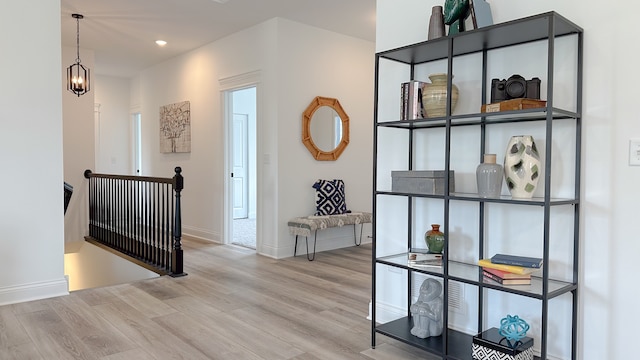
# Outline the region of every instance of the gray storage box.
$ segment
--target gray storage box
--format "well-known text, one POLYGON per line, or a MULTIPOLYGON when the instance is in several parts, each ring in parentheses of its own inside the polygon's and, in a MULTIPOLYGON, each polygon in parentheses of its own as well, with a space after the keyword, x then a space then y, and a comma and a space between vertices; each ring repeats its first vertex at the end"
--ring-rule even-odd
MULTIPOLYGON (((411 193, 416 194, 432 194, 443 195, 445 188, 445 171, 441 170, 425 170, 421 171, 391 171, 392 181, 392 191, 395 192, 411 193)), ((455 192, 454 181, 454 170, 449 170, 449 192, 455 192)))

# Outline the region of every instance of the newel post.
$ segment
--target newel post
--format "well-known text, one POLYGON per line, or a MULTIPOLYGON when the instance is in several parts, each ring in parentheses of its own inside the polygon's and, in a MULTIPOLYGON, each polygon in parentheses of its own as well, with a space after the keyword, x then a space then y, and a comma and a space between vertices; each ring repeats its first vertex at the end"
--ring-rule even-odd
POLYGON ((173 183, 175 194, 175 214, 173 234, 174 239, 174 243, 172 251, 172 261, 171 266, 172 276, 181 276, 186 275, 183 271, 183 252, 181 244, 181 193, 184 181, 181 174, 182 170, 181 167, 175 167, 175 174, 173 178, 173 183))

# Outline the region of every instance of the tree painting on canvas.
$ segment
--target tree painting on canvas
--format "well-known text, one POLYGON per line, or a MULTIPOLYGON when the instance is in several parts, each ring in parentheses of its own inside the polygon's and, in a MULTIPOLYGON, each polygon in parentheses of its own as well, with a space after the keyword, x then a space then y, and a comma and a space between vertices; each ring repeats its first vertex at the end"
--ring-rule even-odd
POLYGON ((182 153, 191 151, 190 106, 189 100, 177 103, 171 104, 160 107, 160 153, 182 153))

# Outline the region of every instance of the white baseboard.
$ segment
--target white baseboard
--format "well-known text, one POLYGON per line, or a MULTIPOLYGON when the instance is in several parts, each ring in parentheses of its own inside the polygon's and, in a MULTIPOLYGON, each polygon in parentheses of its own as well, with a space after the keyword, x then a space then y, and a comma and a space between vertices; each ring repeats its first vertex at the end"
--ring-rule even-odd
MULTIPOLYGON (((394 305, 378 302, 376 308, 376 323, 386 323, 400 318, 406 316, 407 310, 394 305)), ((369 315, 367 319, 371 320, 371 315, 372 305, 370 301, 369 308, 369 315)))
POLYGON ((257 251, 258 254, 264 256, 275 259, 278 259, 290 256, 290 255, 278 257, 278 248, 269 245, 265 245, 263 244, 258 246, 257 251))
POLYGON ((203 240, 220 244, 222 243, 221 234, 207 230, 189 226, 182 225, 182 230, 183 236, 191 237, 192 238, 203 240))
POLYGON ((69 295, 68 287, 69 289, 67 278, 60 278, 62 279, 56 280, 11 286, 0 288, 0 305, 4 305, 24 302, 60 296, 69 295))

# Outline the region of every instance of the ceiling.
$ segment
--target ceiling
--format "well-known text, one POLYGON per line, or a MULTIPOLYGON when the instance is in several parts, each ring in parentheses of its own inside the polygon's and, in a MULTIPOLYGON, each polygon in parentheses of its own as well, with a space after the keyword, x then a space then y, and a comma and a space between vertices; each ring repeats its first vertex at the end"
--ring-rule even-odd
POLYGON ((84 19, 80 20, 80 48, 93 50, 95 55, 95 67, 92 71, 98 74, 123 77, 130 77, 145 68, 275 17, 280 17, 369 41, 375 41, 375 0, 61 0, 61 33, 63 46, 76 48, 76 21, 70 14, 77 13, 84 15, 84 19), (169 43, 162 48, 154 43, 159 38, 169 43))

